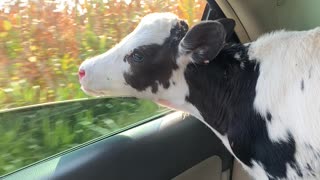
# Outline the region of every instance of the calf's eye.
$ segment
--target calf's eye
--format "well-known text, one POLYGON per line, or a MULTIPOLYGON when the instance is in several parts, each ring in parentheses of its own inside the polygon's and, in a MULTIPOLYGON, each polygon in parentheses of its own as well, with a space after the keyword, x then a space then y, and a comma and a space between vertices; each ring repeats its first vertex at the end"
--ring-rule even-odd
POLYGON ((134 52, 132 55, 132 60, 136 62, 142 62, 144 58, 142 54, 137 52, 134 52))

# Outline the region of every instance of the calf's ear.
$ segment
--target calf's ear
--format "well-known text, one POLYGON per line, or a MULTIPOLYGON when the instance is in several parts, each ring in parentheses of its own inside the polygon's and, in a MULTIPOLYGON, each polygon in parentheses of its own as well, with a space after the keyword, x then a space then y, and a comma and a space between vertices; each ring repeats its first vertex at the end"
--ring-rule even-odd
POLYGON ((216 57, 223 47, 227 38, 231 36, 234 31, 235 21, 231 19, 223 18, 225 19, 220 19, 213 21, 205 21, 201 22, 190 29, 185 36, 181 41, 179 45, 180 53, 183 55, 189 55, 194 63, 203 64, 207 64, 216 57))

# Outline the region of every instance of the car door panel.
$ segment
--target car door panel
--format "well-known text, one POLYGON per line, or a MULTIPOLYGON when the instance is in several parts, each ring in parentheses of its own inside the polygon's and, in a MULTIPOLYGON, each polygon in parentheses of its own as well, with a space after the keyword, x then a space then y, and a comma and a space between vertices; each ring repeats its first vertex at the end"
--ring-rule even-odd
POLYGON ((50 161, 54 161, 51 171, 47 170, 48 174, 38 173, 41 169, 41 163, 32 166, 4 178, 7 179, 15 179, 23 174, 34 174, 31 179, 117 179, 121 180, 130 179, 152 179, 156 180, 171 179, 204 160, 215 155, 221 159, 221 167, 222 171, 230 170, 232 166, 232 157, 212 131, 198 120, 191 116, 184 117, 179 111, 180 115, 169 115, 142 125, 105 139, 99 141, 59 157, 50 160, 44 163, 48 165, 50 161))

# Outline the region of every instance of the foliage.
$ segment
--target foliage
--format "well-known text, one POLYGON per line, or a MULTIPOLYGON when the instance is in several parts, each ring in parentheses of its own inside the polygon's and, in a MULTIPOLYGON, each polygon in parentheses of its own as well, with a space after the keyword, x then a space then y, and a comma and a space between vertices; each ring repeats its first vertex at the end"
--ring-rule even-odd
MULTIPOLYGON (((200 19, 206 1, 194 0, 158 0, 154 1, 140 0, 131 1, 113 0, 0 0, 0 109, 5 109, 42 103, 82 98, 88 98, 80 89, 77 76, 78 65, 85 59, 106 51, 118 42, 126 35, 133 30, 143 15, 153 12, 173 12, 186 21, 191 25, 200 19)), ((92 139, 109 133, 158 113, 161 109, 156 105, 148 101, 125 99, 94 99, 70 103, 60 103, 56 105, 34 107, 0 113, 0 175, 24 166, 92 139)))
POLYGON ((32 163, 60 152, 103 135, 109 134, 127 126, 157 114, 164 112, 164 108, 160 108, 155 104, 149 101, 138 100, 134 99, 95 99, 61 103, 24 108, 0 113, 0 175, 32 163))

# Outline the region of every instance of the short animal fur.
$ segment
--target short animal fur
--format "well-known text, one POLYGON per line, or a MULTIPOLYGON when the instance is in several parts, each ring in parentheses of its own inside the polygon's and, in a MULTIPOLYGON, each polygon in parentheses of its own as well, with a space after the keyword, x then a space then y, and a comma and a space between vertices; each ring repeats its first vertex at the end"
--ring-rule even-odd
POLYGON ((129 96, 148 99, 167 106, 190 113, 204 123, 218 136, 233 155, 254 178, 259 180, 270 179, 283 179, 292 180, 320 178, 320 98, 320 43, 320 28, 307 31, 294 32, 280 31, 267 34, 255 41, 247 44, 226 44, 226 39, 232 34, 235 23, 230 19, 225 19, 201 22, 190 29, 185 21, 170 13, 154 13, 144 17, 136 29, 110 50, 103 54, 83 62, 79 69, 86 74, 79 79, 83 90, 88 94, 96 96, 106 95, 119 96, 129 96))

